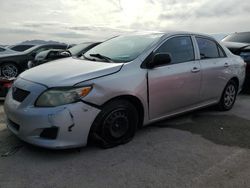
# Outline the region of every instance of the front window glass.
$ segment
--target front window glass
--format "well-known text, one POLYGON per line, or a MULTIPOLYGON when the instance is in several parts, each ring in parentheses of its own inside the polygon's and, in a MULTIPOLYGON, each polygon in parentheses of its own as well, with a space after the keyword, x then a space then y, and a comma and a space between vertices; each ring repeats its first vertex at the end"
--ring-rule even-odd
POLYGON ((143 35, 137 35, 125 36, 121 36, 114 38, 102 43, 86 52, 84 56, 90 59, 93 59, 93 55, 92 57, 91 54, 100 54, 109 58, 113 61, 116 62, 128 62, 133 60, 139 56, 144 50, 155 42, 158 41, 162 34, 147 34, 143 35))
POLYGON ((191 61, 195 59, 194 54, 194 50, 192 42, 191 37, 186 36, 183 36, 179 37, 175 37, 168 40, 155 52, 158 53, 169 53, 171 58, 171 63, 178 63, 191 61))

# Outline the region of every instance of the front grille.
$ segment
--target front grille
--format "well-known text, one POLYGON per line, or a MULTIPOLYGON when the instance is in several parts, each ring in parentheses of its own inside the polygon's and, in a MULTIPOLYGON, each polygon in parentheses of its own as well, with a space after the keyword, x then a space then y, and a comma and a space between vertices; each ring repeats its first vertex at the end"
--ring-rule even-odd
POLYGON ((22 102, 30 93, 29 91, 23 90, 13 86, 12 91, 12 93, 13 99, 19 102, 22 102))

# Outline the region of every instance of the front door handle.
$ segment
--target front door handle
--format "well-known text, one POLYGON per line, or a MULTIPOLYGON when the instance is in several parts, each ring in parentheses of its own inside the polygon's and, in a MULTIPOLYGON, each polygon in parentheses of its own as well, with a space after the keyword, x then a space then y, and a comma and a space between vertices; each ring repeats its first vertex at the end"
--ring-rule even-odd
POLYGON ((194 68, 190 71, 193 73, 196 73, 200 71, 200 69, 196 67, 192 67, 194 68))
POLYGON ((225 62, 224 67, 229 67, 229 65, 230 64, 226 63, 225 62))

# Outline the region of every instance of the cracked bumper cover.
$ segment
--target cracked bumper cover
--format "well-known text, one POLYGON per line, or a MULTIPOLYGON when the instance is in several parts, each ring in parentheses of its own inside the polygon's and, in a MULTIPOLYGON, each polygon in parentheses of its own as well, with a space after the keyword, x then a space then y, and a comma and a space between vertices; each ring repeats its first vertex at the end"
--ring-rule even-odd
POLYGON ((25 105, 25 101, 22 103, 15 101, 12 97, 11 89, 5 101, 5 110, 7 118, 7 125, 8 129, 16 135, 22 140, 29 143, 39 146, 49 148, 70 148, 84 146, 87 144, 88 137, 91 126, 95 118, 100 111, 99 109, 93 107, 86 104, 82 102, 79 102, 62 106, 50 108, 39 108, 32 105, 25 105), (58 128, 57 135, 55 139, 50 139, 44 138, 40 136, 41 132, 45 129, 52 128, 54 127, 58 128), (17 130, 13 124, 18 126, 17 130))

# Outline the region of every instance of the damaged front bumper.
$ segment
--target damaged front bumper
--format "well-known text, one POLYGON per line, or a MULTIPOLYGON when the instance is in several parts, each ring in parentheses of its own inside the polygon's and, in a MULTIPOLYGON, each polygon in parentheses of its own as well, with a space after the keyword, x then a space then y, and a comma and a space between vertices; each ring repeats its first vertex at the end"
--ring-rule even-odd
POLYGON ((90 129, 93 122, 100 110, 81 102, 66 105, 57 107, 41 108, 36 107, 33 105, 35 101, 40 92, 40 90, 44 90, 43 86, 34 83, 24 84, 29 81, 21 80, 23 81, 15 83, 15 86, 18 87, 22 86, 22 90, 23 89, 30 91, 31 87, 36 87, 36 92, 31 92, 29 96, 21 103, 13 99, 12 94, 12 90, 9 92, 5 101, 5 110, 7 118, 7 126, 13 133, 26 142, 39 146, 43 147, 56 149, 57 148, 69 148, 85 146, 87 143, 90 129), (23 88, 24 86, 28 86, 30 88, 23 88))

